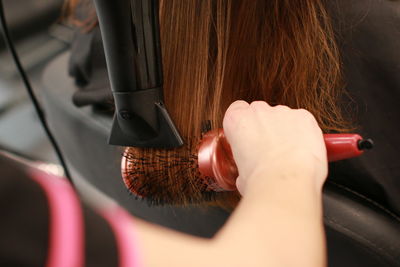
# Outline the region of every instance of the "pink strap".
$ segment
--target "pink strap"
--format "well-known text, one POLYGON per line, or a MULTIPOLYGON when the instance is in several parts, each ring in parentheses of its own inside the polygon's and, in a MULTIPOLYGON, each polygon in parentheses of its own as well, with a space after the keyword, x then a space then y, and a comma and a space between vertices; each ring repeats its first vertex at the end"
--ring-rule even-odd
POLYGON ((116 206, 115 207, 104 210, 100 212, 104 217, 110 224, 116 236, 118 250, 119 252, 119 257, 120 267, 138 267, 143 266, 140 260, 140 256, 138 252, 138 249, 136 237, 133 232, 132 226, 133 226, 132 220, 129 214, 124 210, 116 206))
POLYGON ((63 178, 51 175, 36 169, 32 169, 32 177, 44 190, 48 200, 50 217, 50 232, 49 247, 47 263, 46 267, 79 267, 84 265, 84 232, 83 217, 80 203, 74 191, 67 181, 63 178))

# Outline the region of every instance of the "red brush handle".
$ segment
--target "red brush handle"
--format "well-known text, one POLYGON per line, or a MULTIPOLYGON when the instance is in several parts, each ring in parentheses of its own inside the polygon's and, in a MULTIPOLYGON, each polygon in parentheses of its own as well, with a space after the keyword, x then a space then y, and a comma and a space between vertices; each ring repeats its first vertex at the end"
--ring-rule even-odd
POLYGON ((347 159, 359 156, 365 151, 359 149, 359 144, 363 139, 360 135, 356 134, 324 134, 324 139, 327 151, 328 161, 331 162, 347 159))
MULTIPOLYGON (((235 182, 238 175, 237 167, 234 161, 231 149, 226 139, 222 128, 209 132, 204 135, 202 140, 199 145, 198 158, 199 171, 204 177, 206 182, 211 190, 218 191, 222 191, 226 190, 230 191, 236 189, 235 182)), ((359 156, 366 150, 372 148, 373 143, 370 139, 364 140, 359 134, 324 134, 324 139, 327 151, 328 161, 332 162, 359 156)))

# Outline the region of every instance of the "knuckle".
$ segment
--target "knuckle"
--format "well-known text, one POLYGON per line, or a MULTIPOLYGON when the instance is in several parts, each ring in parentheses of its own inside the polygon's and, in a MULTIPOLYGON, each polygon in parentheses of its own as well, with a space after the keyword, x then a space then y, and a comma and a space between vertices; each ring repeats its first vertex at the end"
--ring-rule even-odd
POLYGON ((307 110, 305 109, 300 109, 299 108, 298 113, 302 118, 306 119, 311 122, 316 122, 316 120, 313 114, 307 110))
POLYGON ((268 107, 268 104, 264 101, 253 101, 252 103, 251 101, 250 107, 252 107, 254 109, 264 109, 268 107))
POLYGON ((244 110, 242 109, 230 109, 226 112, 225 117, 231 118, 229 119, 234 119, 241 116, 242 115, 244 110))
POLYGON ((274 107, 274 109, 283 111, 287 110, 291 110, 288 106, 284 105, 278 105, 274 107))
POLYGON ((225 116, 223 117, 228 118, 235 117, 248 107, 249 105, 246 101, 240 100, 236 100, 238 101, 233 102, 228 108, 225 113, 225 116))
POLYGON ((233 126, 239 122, 244 115, 244 113, 245 113, 243 109, 229 109, 225 114, 223 121, 224 128, 225 127, 229 127, 233 126))
POLYGON ((298 109, 298 114, 301 116, 309 118, 309 117, 313 117, 313 116, 308 110, 304 109, 298 109))
POLYGON ((228 110, 240 108, 245 108, 249 106, 249 105, 246 101, 242 100, 237 100, 233 102, 228 108, 228 110))

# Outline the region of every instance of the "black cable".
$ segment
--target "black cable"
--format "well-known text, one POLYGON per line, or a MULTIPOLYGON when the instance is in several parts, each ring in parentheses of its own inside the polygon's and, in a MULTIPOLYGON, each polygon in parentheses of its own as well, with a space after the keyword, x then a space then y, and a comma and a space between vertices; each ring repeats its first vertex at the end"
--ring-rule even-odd
POLYGON ((17 52, 15 48, 8 29, 3 6, 3 2, 4 1, 0 0, 0 20, 5 41, 10 51, 13 58, 15 64, 26 88, 29 96, 37 113, 38 117, 49 140, 52 145, 57 156, 64 170, 64 173, 66 177, 70 182, 73 186, 73 182, 72 180, 67 166, 61 151, 54 137, 49 128, 42 108, 33 90, 28 77, 19 59, 17 52))

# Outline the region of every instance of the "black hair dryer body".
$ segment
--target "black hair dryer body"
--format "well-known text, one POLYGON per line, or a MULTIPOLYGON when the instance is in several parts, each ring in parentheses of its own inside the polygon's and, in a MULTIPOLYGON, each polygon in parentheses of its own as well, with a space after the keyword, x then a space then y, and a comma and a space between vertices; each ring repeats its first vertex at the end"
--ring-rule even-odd
POLYGON ((94 0, 103 40, 108 71, 116 109, 110 137, 108 142, 113 145, 156 148, 175 148, 183 145, 183 141, 168 113, 163 102, 163 84, 162 63, 159 26, 159 0, 94 0))

